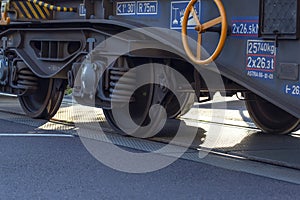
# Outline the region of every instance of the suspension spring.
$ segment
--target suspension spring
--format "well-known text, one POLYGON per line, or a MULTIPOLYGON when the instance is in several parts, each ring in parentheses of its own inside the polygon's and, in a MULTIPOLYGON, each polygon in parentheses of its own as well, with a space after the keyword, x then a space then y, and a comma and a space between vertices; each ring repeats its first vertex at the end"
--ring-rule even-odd
POLYGON ((28 68, 21 68, 17 70, 17 76, 16 74, 17 81, 16 79, 17 87, 17 88, 27 90, 34 90, 38 89, 39 85, 38 80, 39 80, 37 76, 28 68))
POLYGON ((132 96, 135 90, 136 76, 137 75, 133 72, 123 68, 111 68, 109 72, 110 86, 109 93, 110 91, 110 97, 112 101, 117 102, 125 102, 132 101, 134 100, 132 96))

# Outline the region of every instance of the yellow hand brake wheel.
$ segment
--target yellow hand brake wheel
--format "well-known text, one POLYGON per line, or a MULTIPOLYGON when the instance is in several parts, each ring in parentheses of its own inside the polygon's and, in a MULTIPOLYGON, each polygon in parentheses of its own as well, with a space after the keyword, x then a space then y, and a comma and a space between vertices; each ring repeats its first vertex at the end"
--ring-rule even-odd
POLYGON ((194 6, 198 0, 191 0, 188 5, 184 14, 184 15, 182 23, 182 40, 184 49, 188 57, 195 63, 201 65, 208 64, 212 62, 218 57, 222 50, 224 46, 227 34, 227 26, 226 13, 223 5, 221 1, 222 0, 214 0, 214 2, 217 6, 220 14, 220 16, 216 18, 202 24, 201 24, 197 14, 195 10, 194 6), (203 33, 208 29, 214 26, 219 25, 217 24, 221 24, 221 31, 219 41, 217 46, 215 50, 209 58, 205 59, 201 59, 202 32, 203 33), (191 13, 196 23, 195 29, 198 33, 197 47, 197 51, 196 56, 193 54, 189 46, 188 42, 187 29, 188 19, 191 13))

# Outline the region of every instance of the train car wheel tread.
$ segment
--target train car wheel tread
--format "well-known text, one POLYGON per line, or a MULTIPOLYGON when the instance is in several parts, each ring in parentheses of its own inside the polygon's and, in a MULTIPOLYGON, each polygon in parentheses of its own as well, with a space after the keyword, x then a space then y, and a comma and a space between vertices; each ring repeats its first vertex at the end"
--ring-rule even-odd
POLYGON ((63 98, 66 85, 65 81, 61 79, 40 79, 39 82, 39 88, 34 93, 18 97, 21 106, 24 112, 29 116, 33 118, 37 118, 48 119, 52 118, 56 113, 59 108, 63 98))
POLYGON ((267 133, 280 134, 287 134, 300 128, 299 125, 300 119, 299 119, 287 112, 267 101, 255 94, 250 92, 245 93, 246 102, 246 106, 250 116, 258 128, 260 128, 263 132, 267 133))

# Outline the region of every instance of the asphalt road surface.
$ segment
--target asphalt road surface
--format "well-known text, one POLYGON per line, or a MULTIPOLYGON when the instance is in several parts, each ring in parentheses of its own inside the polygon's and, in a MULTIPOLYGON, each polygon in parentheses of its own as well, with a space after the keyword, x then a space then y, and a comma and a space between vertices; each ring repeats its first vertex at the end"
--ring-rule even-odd
POLYGON ((85 148, 82 144, 79 137, 73 137, 68 135, 43 137, 42 135, 47 133, 54 134, 60 132, 50 131, 40 132, 40 136, 33 137, 14 134, 31 134, 36 132, 34 127, 11 122, 4 120, 0 120, 1 127, 0 134, 0 199, 298 199, 300 194, 300 189, 299 185, 250 174, 239 171, 228 170, 221 168, 197 162, 180 159, 166 168, 151 173, 137 174, 124 173, 109 168, 94 158, 85 148))

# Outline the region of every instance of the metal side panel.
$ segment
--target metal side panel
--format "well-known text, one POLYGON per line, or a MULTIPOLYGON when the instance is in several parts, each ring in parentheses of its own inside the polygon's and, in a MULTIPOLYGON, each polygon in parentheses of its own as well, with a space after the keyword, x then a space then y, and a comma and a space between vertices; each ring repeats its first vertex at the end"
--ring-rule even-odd
MULTIPOLYGON (((223 75, 243 86, 283 109, 300 118, 300 87, 299 78, 300 72, 299 68, 300 60, 300 56, 296 53, 300 51, 300 42, 298 39, 299 25, 299 4, 297 0, 289 1, 285 3, 275 0, 243 0, 239 1, 231 0, 222 0, 227 14, 228 30, 228 36, 221 54, 216 61, 223 75), (271 24, 270 19, 279 25, 271 24), (260 21, 265 22, 262 26, 260 21), (283 12, 278 15, 279 10, 283 12), (274 33, 270 33, 272 28, 274 33), (260 33, 259 30, 264 27, 260 33), (275 29, 279 29, 277 33, 275 29)), ((116 0, 114 3, 114 19, 126 20, 136 22, 143 23, 148 26, 161 27, 180 32, 182 27, 181 23, 184 11, 189 1, 167 1, 163 0, 159 1, 146 1, 146 5, 141 1, 122 1, 116 0)), ((195 4, 195 9, 198 13, 201 22, 205 22, 219 16, 217 8, 213 1, 203 0, 195 4)), ((208 53, 212 53, 216 47, 219 37, 218 33, 208 31, 203 34, 203 46, 208 53)), ((192 24, 188 26, 188 35, 196 39, 197 34, 192 24)), ((176 48, 181 52, 183 51, 180 39, 177 40, 176 45, 170 44, 172 47, 176 48)), ((170 40, 160 33, 155 36, 162 41, 170 40)), ((191 47, 192 51, 196 53, 196 47, 191 47)))
MULTIPOLYGON (((221 70, 225 73, 233 77, 233 79, 245 87, 261 96, 267 100, 284 109, 300 119, 300 103, 299 99, 300 95, 299 70, 300 58, 297 53, 300 49, 300 42, 297 38, 299 22, 291 19, 289 23, 283 20, 289 16, 284 13, 274 18, 273 22, 278 22, 277 29, 290 30, 278 36, 269 34, 270 39, 259 36, 259 30, 254 27, 262 28, 259 22, 260 18, 266 22, 270 17, 272 12, 278 12, 277 6, 282 6, 281 10, 284 12, 290 11, 297 15, 300 13, 298 8, 289 9, 292 2, 288 4, 279 3, 274 0, 272 6, 275 8, 270 8, 270 3, 268 3, 268 16, 260 15, 261 3, 267 1, 241 1, 237 2, 232 0, 223 1, 227 12, 227 20, 231 29, 224 48, 220 56, 216 61, 222 65, 221 70)), ((265 32, 273 26, 264 24, 265 32)), ((204 46, 211 46, 208 42, 204 46)), ((208 39, 212 37, 208 36, 208 39)))

